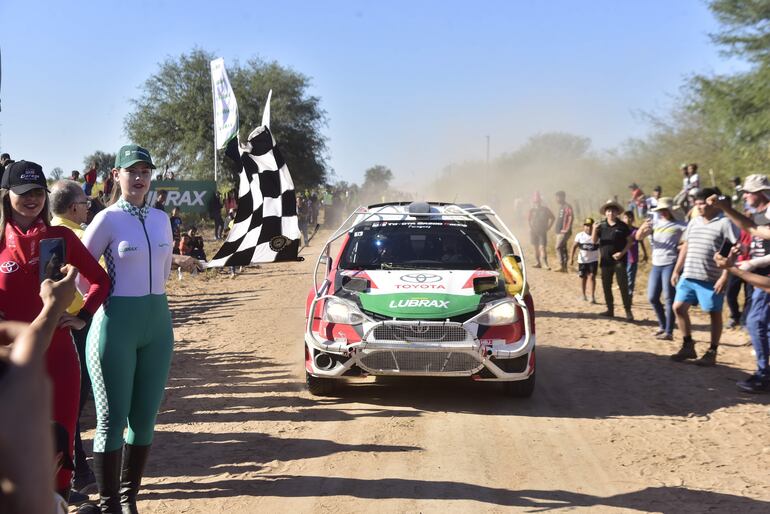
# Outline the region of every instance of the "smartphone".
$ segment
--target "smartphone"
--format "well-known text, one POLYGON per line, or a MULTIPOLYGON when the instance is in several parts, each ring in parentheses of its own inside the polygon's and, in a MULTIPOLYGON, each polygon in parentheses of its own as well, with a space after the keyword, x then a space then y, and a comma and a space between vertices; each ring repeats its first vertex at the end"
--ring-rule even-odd
POLYGON ((41 239, 40 244, 39 279, 41 283, 46 279, 51 279, 55 281, 62 279, 64 276, 60 269, 65 263, 65 242, 63 238, 52 238, 48 239, 41 239))
POLYGON ((728 257, 733 246, 733 244, 729 239, 725 239, 721 247, 720 246, 719 254, 723 257, 727 258, 728 257))

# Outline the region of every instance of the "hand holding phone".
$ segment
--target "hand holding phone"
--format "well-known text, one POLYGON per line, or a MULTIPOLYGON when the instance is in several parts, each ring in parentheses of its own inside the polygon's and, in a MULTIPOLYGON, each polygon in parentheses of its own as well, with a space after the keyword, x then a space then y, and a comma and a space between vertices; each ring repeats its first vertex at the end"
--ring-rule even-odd
POLYGON ((729 257, 733 244, 729 239, 725 239, 721 247, 720 248, 719 253, 721 256, 726 258, 729 257))
POLYGON ((39 279, 41 283, 46 279, 57 281, 64 277, 61 268, 65 263, 65 242, 63 238, 53 238, 49 239, 41 239, 40 244, 39 279))

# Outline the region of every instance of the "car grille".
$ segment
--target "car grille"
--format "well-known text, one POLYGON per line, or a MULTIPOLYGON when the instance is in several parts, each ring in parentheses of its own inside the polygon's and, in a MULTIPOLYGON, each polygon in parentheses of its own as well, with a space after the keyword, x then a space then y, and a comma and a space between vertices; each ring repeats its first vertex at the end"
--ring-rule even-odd
POLYGON ((365 354, 360 357, 360 365, 371 373, 384 372, 439 373, 473 373, 482 367, 481 363, 470 354, 461 352, 411 351, 390 351, 382 350, 365 354))
POLYGON ((371 332, 368 341, 398 341, 421 342, 456 342, 469 341, 474 338, 459 324, 445 323, 437 324, 419 323, 386 323, 377 325, 371 332))

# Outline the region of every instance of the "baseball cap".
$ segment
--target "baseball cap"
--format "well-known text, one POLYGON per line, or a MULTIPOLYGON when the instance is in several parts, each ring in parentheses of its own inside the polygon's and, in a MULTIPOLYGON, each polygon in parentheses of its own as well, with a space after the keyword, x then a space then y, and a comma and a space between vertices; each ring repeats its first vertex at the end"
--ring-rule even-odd
POLYGON ((743 187, 743 191, 753 193, 770 190, 770 181, 768 181, 768 177, 766 175, 758 174, 753 174, 747 176, 744 180, 743 187))
POLYGON ((4 189, 8 189, 19 195, 24 194, 34 189, 43 189, 48 191, 46 179, 41 166, 36 163, 22 160, 7 165, 3 175, 1 187, 4 189))
POLYGON ((587 219, 586 217, 583 223, 584 227, 586 225, 593 225, 594 223, 594 219, 589 217, 587 219))
POLYGON ((138 162, 144 162, 154 169, 156 168, 152 161, 150 154, 148 150, 138 145, 131 144, 122 146, 117 155, 115 161, 115 168, 127 168, 138 162))

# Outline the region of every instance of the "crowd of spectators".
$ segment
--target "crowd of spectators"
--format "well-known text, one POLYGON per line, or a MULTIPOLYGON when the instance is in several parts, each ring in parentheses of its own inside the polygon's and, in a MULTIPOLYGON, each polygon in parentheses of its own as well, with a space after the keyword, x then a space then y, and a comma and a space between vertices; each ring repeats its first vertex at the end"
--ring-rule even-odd
MULTIPOLYGON (((745 328, 750 336, 757 365, 756 371, 736 385, 741 391, 757 393, 770 391, 770 370, 768 366, 770 326, 770 219, 766 214, 770 201, 770 182, 765 175, 756 174, 730 180, 733 191, 724 196, 717 187, 701 187, 697 163, 681 165, 682 188, 674 197, 663 197, 661 186, 654 186, 652 196, 646 196, 638 184, 630 184, 630 198, 625 207, 612 198, 600 206, 601 222, 588 217, 572 242, 571 264, 578 256, 578 271, 583 299, 595 303, 596 274, 600 274, 606 309, 600 316, 615 317, 613 288, 619 289, 627 321, 634 321, 633 304, 638 264, 648 259, 646 244, 650 243, 652 261, 648 276, 647 297, 657 319, 656 339, 672 341, 675 329, 680 331, 681 346, 670 358, 678 362, 693 360, 700 366, 716 365, 723 328, 723 305, 726 298, 729 311, 727 329, 745 328), (696 352, 689 310, 696 306, 709 316, 709 348, 699 356, 696 352), (636 219, 644 220, 636 227, 636 219)), ((535 194, 528 218, 536 266, 549 268, 545 250, 547 233, 553 226, 557 237, 555 249, 561 264, 559 271, 567 271, 563 263, 563 240, 571 234, 571 209, 562 190, 554 195, 560 214, 556 216, 545 206, 539 193, 535 194)))

